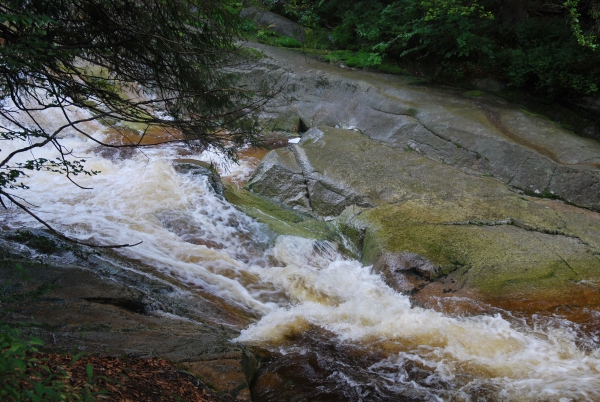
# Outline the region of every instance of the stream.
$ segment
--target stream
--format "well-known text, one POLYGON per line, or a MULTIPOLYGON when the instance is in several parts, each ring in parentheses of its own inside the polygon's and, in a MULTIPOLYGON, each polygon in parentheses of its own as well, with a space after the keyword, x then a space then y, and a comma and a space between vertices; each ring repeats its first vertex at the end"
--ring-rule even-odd
MULTIPOLYGON (((332 243, 290 236, 277 236, 212 192, 205 177, 178 173, 172 165, 175 159, 188 158, 212 162, 221 167, 223 180, 242 184, 249 176, 257 160, 253 157, 242 158, 241 165, 228 164, 212 151, 195 152, 177 144, 143 149, 124 158, 99 152, 96 144, 72 132, 66 132, 62 143, 78 157, 86 158, 86 168, 101 171, 97 176, 77 176, 76 181, 87 190, 72 185, 62 175, 40 171, 24 181, 31 189, 14 191, 36 206, 35 213, 69 236, 103 244, 144 243, 116 251, 121 258, 152 268, 156 273, 216 297, 226 310, 237 312, 238 323, 223 323, 239 328, 239 336, 233 340, 254 347, 264 360, 252 390, 255 401, 307 400, 374 401, 392 400, 423 401, 600 401, 600 340, 593 331, 560 317, 512 315, 510 311, 496 310, 491 314, 448 314, 412 305, 408 296, 393 291, 367 266, 343 256, 332 243)), ((12 206, 0 214, 0 222, 4 228, 38 227, 38 223, 12 206)), ((90 121, 84 128, 102 140, 113 135, 105 127, 90 121)), ((34 151, 36 157, 55 158, 55 152, 51 147, 34 151)), ((14 141, 1 147, 4 155, 19 144, 14 141)), ((43 116, 48 125, 57 124, 58 116, 43 116)))

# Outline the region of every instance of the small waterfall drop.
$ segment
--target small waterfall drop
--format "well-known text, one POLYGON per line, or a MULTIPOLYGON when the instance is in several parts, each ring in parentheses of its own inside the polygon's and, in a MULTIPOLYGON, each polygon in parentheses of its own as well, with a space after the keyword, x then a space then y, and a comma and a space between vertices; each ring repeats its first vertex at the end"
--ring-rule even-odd
MULTIPOLYGON (((145 265, 191 288, 203 289, 257 319, 242 331, 236 341, 273 351, 281 362, 309 361, 314 373, 307 371, 300 377, 316 378, 315 399, 333 392, 354 400, 387 400, 399 395, 409 400, 435 400, 578 401, 600 400, 600 351, 595 339, 586 339, 571 323, 552 320, 537 326, 522 324, 505 314, 455 317, 411 305, 409 298, 392 290, 371 269, 344 257, 330 243, 290 236, 274 237, 266 228, 239 211, 211 190, 205 178, 176 172, 172 162, 181 157, 182 147, 167 145, 136 152, 124 159, 106 157, 98 152, 97 144, 73 132, 65 132, 61 142, 76 155, 86 159, 86 168, 101 171, 100 175, 75 178, 84 189, 70 184, 63 176, 50 172, 36 172, 24 181, 31 189, 14 191, 34 205, 36 213, 67 235, 83 240, 111 244, 144 242, 137 246, 118 250, 122 258, 145 265)), ((11 208, 0 215, 5 228, 36 227, 38 223, 17 209, 11 208)), ((224 164, 214 153, 206 152, 185 156, 224 164)), ((100 138, 110 135, 105 128, 90 122, 86 128, 100 138)), ((48 146, 34 151, 35 157, 54 158, 57 151, 48 146)), ((248 167, 232 165, 224 176, 248 175, 248 167)), ((2 156, 21 144, 13 142, 3 145, 2 156)), ((50 124, 57 124, 58 116, 42 116, 50 124)))

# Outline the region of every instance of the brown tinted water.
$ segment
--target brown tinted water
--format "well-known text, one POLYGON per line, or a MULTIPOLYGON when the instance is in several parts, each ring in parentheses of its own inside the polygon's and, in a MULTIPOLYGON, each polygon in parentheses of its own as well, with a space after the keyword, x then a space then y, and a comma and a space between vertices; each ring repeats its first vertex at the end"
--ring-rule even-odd
MULTIPOLYGON (((334 244, 290 236, 276 236, 212 192, 205 178, 178 173, 171 162, 180 157, 180 148, 166 145, 122 158, 95 153, 96 144, 73 135, 64 139, 64 145, 79 155, 87 156, 87 167, 103 172, 96 176, 78 178, 79 184, 90 190, 74 187, 65 190, 65 178, 51 172, 38 172, 25 182, 32 188, 15 192, 40 208, 38 214, 71 237, 114 244, 143 241, 139 246, 118 251, 118 257, 135 265, 147 267, 147 274, 159 275, 185 290, 205 294, 211 305, 226 312, 223 321, 243 328, 237 340, 258 351, 264 358, 252 390, 256 400, 354 400, 559 401, 600 400, 600 356, 596 336, 596 299, 591 296, 576 303, 556 306, 526 305, 522 300, 500 306, 478 300, 476 295, 444 292, 443 287, 422 300, 397 293, 369 268, 340 254, 334 244)), ((37 224, 31 218, 13 209, 2 212, 2 225, 11 229, 37 224)), ((222 165, 226 163, 208 152, 191 151, 190 157, 222 165)), ((247 176, 252 168, 231 165, 224 176, 247 176)), ((36 157, 55 158, 55 149, 36 149, 36 157)), ((248 156, 258 160, 261 154, 249 151, 248 156)))

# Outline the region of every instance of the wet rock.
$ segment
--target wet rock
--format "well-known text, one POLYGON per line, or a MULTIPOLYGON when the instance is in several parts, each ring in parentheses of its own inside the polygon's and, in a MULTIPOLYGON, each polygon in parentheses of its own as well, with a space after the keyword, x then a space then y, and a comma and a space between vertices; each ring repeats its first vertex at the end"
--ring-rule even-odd
MULTIPOLYGON (((309 211, 321 217, 333 217, 338 215, 349 205, 370 206, 367 197, 341 182, 330 179, 313 166, 313 162, 305 155, 303 146, 290 145, 288 149, 273 151, 267 155, 249 181, 248 186, 250 190, 279 201, 289 206, 305 211, 309 211)), ((323 132, 316 128, 312 128, 302 137, 301 144, 312 143, 318 145, 323 132)))
POLYGON ((544 191, 546 196, 559 198, 568 200, 574 204, 596 210, 600 210, 600 175, 594 172, 576 168, 564 166, 558 166, 548 186, 544 191))
POLYGON ((259 222, 266 225, 274 235, 282 235, 295 236, 313 239, 326 240, 339 244, 344 243, 344 239, 340 238, 339 232, 333 224, 317 218, 311 215, 289 207, 280 202, 250 191, 246 189, 231 185, 226 185, 225 190, 225 196, 228 201, 233 204, 239 209, 259 222))
POLYGON ((433 280, 437 275, 437 271, 433 264, 425 258, 417 254, 411 253, 386 253, 378 259, 378 260, 374 265, 374 269, 377 270, 382 265, 387 266, 390 270, 401 271, 410 271, 422 278, 428 281, 433 280))
POLYGON ((192 159, 177 159, 172 162, 176 171, 183 174, 187 174, 203 176, 207 177, 210 185, 214 192, 219 195, 223 196, 223 187, 221 179, 215 168, 209 163, 192 159))
POLYGON ((94 153, 106 159, 109 159, 113 161, 118 160, 123 160, 130 159, 134 156, 137 151, 136 147, 116 147, 100 146, 93 149, 94 153))
POLYGON ((437 271, 436 267, 429 261, 425 258, 417 254, 412 253, 392 252, 385 252, 376 259, 373 263, 373 270, 378 273, 381 273, 389 286, 401 293, 413 293, 421 289, 436 277, 437 271))
POLYGON ((304 56, 284 49, 266 47, 265 52, 270 57, 263 68, 255 70, 253 74, 279 76, 286 73, 287 83, 278 100, 267 107, 262 116, 265 121, 280 121, 291 127, 292 122, 300 118, 307 127, 327 126, 358 130, 371 138, 388 144, 394 148, 416 152, 433 161, 450 165, 474 176, 489 175, 520 190, 539 196, 547 194, 579 206, 600 211, 600 204, 597 189, 600 178, 600 143, 577 136, 546 119, 523 110, 518 106, 488 94, 475 97, 464 96, 461 90, 412 85, 413 78, 378 74, 362 71, 353 71, 312 60, 307 63, 304 56))
POLYGON ((343 187, 327 181, 312 178, 308 180, 308 187, 311 200, 311 205, 313 210, 317 215, 325 217, 337 216, 344 210, 346 206, 355 204, 352 200, 354 194, 343 187))
MULTIPOLYGON (((291 147, 298 167, 294 171, 306 178, 311 210, 314 214, 323 217, 340 215, 337 219, 344 227, 354 227, 360 232, 362 259, 365 264, 374 264, 374 270, 383 274, 386 281, 396 290, 406 293, 423 292, 446 275, 459 275, 454 279, 457 284, 446 294, 453 294, 458 289, 471 289, 471 293, 498 304, 517 298, 530 301, 551 300, 557 303, 569 303, 587 282, 597 284, 600 277, 600 213, 567 205, 559 201, 528 197, 515 192, 496 178, 471 175, 450 165, 434 161, 411 149, 400 149, 373 139, 357 131, 320 126, 309 130, 298 144, 291 147), (310 182, 325 183, 343 196, 319 197, 310 182), (315 209, 317 198, 322 205, 315 209)), ((286 194, 278 194, 274 187, 268 190, 282 201, 286 194)), ((262 181, 267 184, 269 175, 266 170, 262 181)))
POLYGON ((306 211, 310 211, 310 204, 306 180, 301 169, 298 164, 294 155, 288 148, 280 148, 267 154, 259 166, 252 175, 247 186, 250 190, 271 198, 283 203, 295 209, 306 211))
POLYGON ((141 299, 133 299, 120 297, 116 298, 106 297, 86 297, 82 299, 92 303, 106 304, 110 304, 124 309, 128 311, 140 314, 147 314, 151 311, 151 307, 141 299))
MULTIPOLYGON (((427 282, 427 274, 399 268, 400 262, 393 263, 386 280, 399 290, 425 292, 450 276, 454 282, 438 293, 454 294, 459 291, 478 296, 496 305, 518 299, 526 303, 568 304, 586 294, 588 285, 600 293, 600 214, 589 210, 600 211, 600 143, 579 137, 548 120, 492 95, 467 96, 463 90, 414 85, 416 79, 339 68, 284 49, 264 47, 269 59, 251 74, 266 76, 287 74, 287 85, 279 98, 266 108, 261 117, 266 121, 277 120, 289 124, 299 117, 310 129, 298 144, 288 147, 295 158, 293 171, 306 197, 303 207, 322 219, 337 221, 362 233, 360 245, 363 263, 372 265, 380 255, 416 255, 430 262, 435 272, 432 282, 427 282), (358 210, 348 218, 343 211, 358 210), (569 206, 556 198, 586 209, 569 206)), ((251 183, 253 191, 289 205, 284 187, 269 184, 280 172, 273 165, 251 183)))
POLYGON ((240 401, 251 400, 246 373, 250 374, 257 369, 252 366, 252 357, 248 351, 230 341, 244 324, 234 315, 197 293, 174 291, 172 286, 149 272, 145 273, 106 264, 106 256, 101 259, 79 260, 79 265, 59 265, 55 263, 34 263, 23 261, 0 260, 0 283, 13 286, 2 286, 3 296, 0 318, 4 323, 22 322, 28 324, 23 331, 28 335, 37 336, 43 340, 46 348, 65 352, 74 351, 100 355, 143 357, 162 357, 177 363, 197 376, 217 394, 227 396, 240 401))
POLYGON ((303 38, 304 29, 301 25, 290 20, 284 17, 267 10, 261 10, 254 6, 243 9, 240 13, 240 16, 244 18, 251 18, 258 26, 267 28, 281 35, 292 37, 299 40, 303 38))

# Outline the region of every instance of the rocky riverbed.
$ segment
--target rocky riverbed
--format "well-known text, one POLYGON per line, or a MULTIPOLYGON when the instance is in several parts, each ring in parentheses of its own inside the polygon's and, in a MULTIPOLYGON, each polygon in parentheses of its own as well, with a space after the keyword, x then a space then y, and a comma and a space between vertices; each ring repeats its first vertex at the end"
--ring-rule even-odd
POLYGON ((270 71, 287 73, 287 86, 281 101, 268 108, 265 117, 271 117, 273 128, 302 131, 301 142, 268 153, 248 183, 249 189, 298 211, 342 226, 359 247, 362 262, 382 273, 389 285, 402 292, 412 294, 418 303, 430 306, 437 297, 466 296, 484 300, 494 306, 525 310, 572 311, 575 317, 599 304, 600 273, 600 143, 581 138, 544 119, 492 95, 479 94, 475 97, 451 88, 435 88, 416 84, 413 79, 352 70, 306 58, 290 51, 268 48, 270 71))
POLYGON ((12 209, 2 215, 2 320, 23 322, 51 348, 106 355, 168 358, 199 377, 201 386, 228 398, 264 400, 434 400, 445 399, 592 400, 600 397, 599 357, 597 344, 600 271, 600 222, 598 190, 600 147, 497 97, 426 85, 414 78, 355 71, 282 49, 262 48, 268 58, 244 77, 251 82, 256 75, 286 84, 279 97, 270 103, 261 117, 266 133, 299 139, 266 155, 247 182, 251 166, 225 166, 222 182, 213 170, 223 162, 215 155, 167 145, 141 153, 106 154, 74 135, 64 140, 79 154, 86 155, 101 175, 81 179, 84 189, 62 190, 63 177, 42 171, 26 195, 41 208, 40 215, 72 237, 114 244, 143 242, 137 246, 103 253, 62 242, 42 231, 25 229, 36 222, 12 209))

